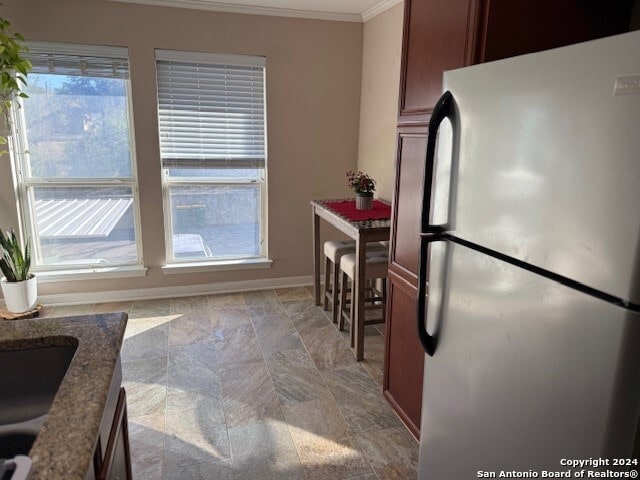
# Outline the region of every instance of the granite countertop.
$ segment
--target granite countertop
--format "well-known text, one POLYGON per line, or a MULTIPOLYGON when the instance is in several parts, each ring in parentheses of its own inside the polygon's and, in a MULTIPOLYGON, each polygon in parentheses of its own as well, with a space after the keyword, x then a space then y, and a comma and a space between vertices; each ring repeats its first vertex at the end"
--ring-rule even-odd
POLYGON ((32 461, 31 480, 55 479, 84 480, 90 468, 110 385, 121 347, 128 316, 124 312, 92 315, 8 321, 0 321, 0 350, 32 348, 46 346, 79 345, 53 402, 47 418, 29 454, 32 461))

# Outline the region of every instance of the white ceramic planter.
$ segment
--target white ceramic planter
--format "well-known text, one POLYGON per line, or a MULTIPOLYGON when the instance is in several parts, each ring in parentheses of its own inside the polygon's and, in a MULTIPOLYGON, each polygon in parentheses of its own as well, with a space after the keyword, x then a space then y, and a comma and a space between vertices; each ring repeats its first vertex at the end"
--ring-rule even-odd
POLYGON ((36 306, 37 296, 37 281, 35 276, 25 281, 19 282, 8 282, 4 276, 0 282, 7 310, 12 313, 20 313, 28 311, 32 309, 36 306))

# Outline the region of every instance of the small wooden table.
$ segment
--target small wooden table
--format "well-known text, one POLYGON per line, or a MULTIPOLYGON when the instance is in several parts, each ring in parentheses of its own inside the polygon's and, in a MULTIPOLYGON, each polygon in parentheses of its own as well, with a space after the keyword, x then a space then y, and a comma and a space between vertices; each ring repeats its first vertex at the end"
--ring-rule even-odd
MULTIPOLYGON (((315 304, 321 305, 320 274, 321 246, 320 241, 320 219, 323 219, 348 236, 356 241, 356 252, 358 261, 356 263, 354 287, 355 296, 358 300, 353 306, 355 313, 356 342, 355 349, 356 358, 359 362, 364 356, 364 347, 363 343, 364 333, 364 294, 366 250, 366 243, 371 242, 389 240, 391 219, 353 221, 340 215, 329 207, 327 203, 346 201, 356 201, 353 199, 339 199, 335 200, 311 200, 312 212, 313 249, 314 267, 314 282, 315 304)), ((382 202, 389 207, 389 218, 391 211, 389 204, 382 202)))

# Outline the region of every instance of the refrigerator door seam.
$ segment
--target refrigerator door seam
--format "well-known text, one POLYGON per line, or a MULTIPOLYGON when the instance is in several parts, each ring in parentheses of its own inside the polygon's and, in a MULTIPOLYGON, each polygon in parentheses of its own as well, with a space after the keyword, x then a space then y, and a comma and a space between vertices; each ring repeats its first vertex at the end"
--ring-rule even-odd
POLYGON ((555 281, 565 286, 591 296, 623 308, 633 312, 640 312, 640 305, 596 289, 561 275, 515 258, 463 239, 457 237, 448 233, 424 233, 420 235, 427 239, 427 243, 440 240, 445 240, 450 241, 518 267, 544 277, 555 281))

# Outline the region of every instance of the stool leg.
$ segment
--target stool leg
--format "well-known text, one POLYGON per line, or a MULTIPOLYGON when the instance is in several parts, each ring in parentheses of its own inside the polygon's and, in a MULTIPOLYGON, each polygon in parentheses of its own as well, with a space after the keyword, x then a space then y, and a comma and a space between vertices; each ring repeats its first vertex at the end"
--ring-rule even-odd
POLYGON ((386 315, 387 293, 387 279, 383 277, 382 282, 382 318, 383 322, 386 322, 386 315))
POLYGON ((355 349, 355 337, 356 333, 355 316, 355 307, 358 301, 358 294, 357 290, 355 286, 355 279, 352 282, 351 294, 350 313, 350 346, 355 349))
MULTIPOLYGON (((332 261, 326 256, 325 269, 325 287, 324 292, 325 290, 324 299, 324 309, 325 311, 329 310, 328 303, 329 302, 328 295, 329 290, 330 286, 330 276, 332 261)), ((332 288, 332 291, 335 291, 335 283, 332 288)))
POLYGON ((347 275, 343 272, 341 276, 340 289, 340 297, 339 315, 338 323, 340 332, 344 329, 344 316, 343 312, 345 312, 346 304, 347 300, 346 295, 347 297, 347 275))
POLYGON ((332 292, 333 306, 333 315, 332 319, 334 323, 338 322, 340 313, 339 300, 339 295, 343 290, 343 288, 338 288, 339 285, 340 273, 339 263, 333 263, 333 283, 334 287, 332 292))

